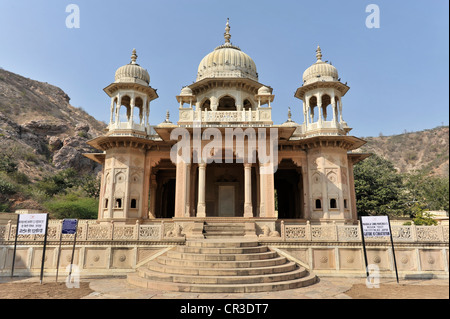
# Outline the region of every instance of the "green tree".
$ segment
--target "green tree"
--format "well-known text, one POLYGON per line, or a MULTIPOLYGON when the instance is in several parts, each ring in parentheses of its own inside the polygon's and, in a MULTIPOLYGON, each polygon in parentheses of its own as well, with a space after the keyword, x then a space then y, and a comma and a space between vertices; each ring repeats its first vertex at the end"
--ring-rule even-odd
MULTIPOLYGON (((442 210, 449 211, 449 177, 433 176, 426 175, 424 172, 414 172, 416 173, 405 175, 405 185, 407 190, 406 197, 408 203, 411 208, 418 204, 425 210, 442 210)), ((410 214, 414 217, 416 212, 410 209, 410 214)))
POLYGON ((98 216, 98 209, 99 201, 93 198, 88 197, 84 197, 80 192, 75 192, 67 194, 58 195, 47 201, 44 205, 51 215, 52 218, 62 219, 67 218, 90 219, 96 219, 98 216))
POLYGON ((87 194, 88 197, 92 197, 93 198, 98 199, 100 195, 100 189, 101 183, 100 178, 98 178, 92 175, 85 175, 79 180, 79 185, 83 191, 87 194))
POLYGON ((395 215, 399 216, 404 214, 405 205, 403 193, 404 191, 402 176, 397 171, 391 162, 380 157, 374 154, 371 157, 355 165, 354 170, 356 199, 357 205, 357 210, 359 215, 395 215))
POLYGON ((70 168, 59 172, 54 175, 44 177, 41 181, 37 182, 36 187, 45 193, 49 196, 51 196, 62 193, 65 193, 67 189, 71 188, 78 185, 78 181, 79 179, 78 174, 75 169, 70 168))

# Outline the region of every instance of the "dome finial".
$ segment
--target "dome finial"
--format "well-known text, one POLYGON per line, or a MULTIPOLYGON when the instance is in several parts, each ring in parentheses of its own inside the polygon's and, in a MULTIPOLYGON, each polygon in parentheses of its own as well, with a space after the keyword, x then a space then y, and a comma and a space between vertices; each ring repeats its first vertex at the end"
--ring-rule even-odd
POLYGON ((172 123, 170 120, 170 113, 168 109, 166 113, 166 118, 165 123, 172 123))
POLYGON ((137 57, 138 57, 136 53, 136 49, 133 49, 131 59, 132 63, 131 61, 132 64, 136 64, 137 57))
POLYGON ((322 55, 320 46, 318 45, 317 49, 316 50, 316 54, 317 62, 322 62, 322 55))
POLYGON ((288 122, 292 122, 291 116, 292 118, 291 110, 290 106, 289 108, 288 106, 288 122))
POLYGON ((230 31, 229 18, 227 18, 227 21, 225 30, 226 32, 224 33, 225 43, 230 43, 231 34, 228 32, 230 31))

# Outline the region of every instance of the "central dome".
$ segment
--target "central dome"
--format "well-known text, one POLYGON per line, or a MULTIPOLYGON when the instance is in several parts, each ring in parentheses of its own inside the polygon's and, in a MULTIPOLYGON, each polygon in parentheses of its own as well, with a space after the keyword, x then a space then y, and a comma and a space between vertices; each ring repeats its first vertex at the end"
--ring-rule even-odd
POLYGON ((212 52, 205 56, 200 63, 198 68, 197 81, 199 81, 205 78, 219 78, 230 77, 249 78, 258 82, 258 75, 255 63, 248 55, 240 50, 240 48, 235 46, 230 43, 231 36, 229 32, 230 28, 228 20, 227 22, 225 35, 225 44, 218 47, 212 52))

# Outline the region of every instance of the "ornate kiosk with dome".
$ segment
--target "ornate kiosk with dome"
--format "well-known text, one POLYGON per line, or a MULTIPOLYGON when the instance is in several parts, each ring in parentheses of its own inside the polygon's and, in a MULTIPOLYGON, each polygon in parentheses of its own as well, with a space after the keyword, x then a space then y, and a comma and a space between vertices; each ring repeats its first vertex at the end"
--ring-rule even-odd
MULTIPOLYGON (((149 126, 150 102, 159 96, 151 86, 149 73, 136 62, 137 56, 134 49, 130 63, 116 70, 114 83, 103 89, 111 99, 110 120, 107 133, 89 142, 103 153, 85 155, 103 164, 103 170, 98 220, 102 222, 134 223, 162 219, 173 219, 185 224, 192 220, 224 221, 233 222, 258 221, 271 222, 271 230, 275 231, 277 221, 287 219, 307 220, 313 222, 335 222, 351 223, 357 220, 352 165, 365 156, 348 152, 366 143, 348 134, 350 129, 343 118, 343 98, 350 87, 340 82, 336 68, 323 60, 320 46, 316 52, 317 61, 303 73, 303 84, 296 91, 295 96, 302 101, 303 123, 299 124, 291 120, 291 109, 285 123, 276 126, 272 121, 273 88, 259 82, 257 69, 253 60, 238 47, 230 42, 230 26, 228 20, 224 36, 225 42, 203 58, 199 64, 196 81, 182 89, 176 98, 179 104, 179 121, 173 124, 168 117, 160 125, 149 126), (219 146, 208 150, 210 158, 194 161, 212 138, 204 138, 212 127, 224 135, 228 129, 254 130, 256 140, 265 134, 269 135, 269 129, 276 130, 276 163, 272 163, 272 174, 259 174, 268 164, 249 160, 238 152, 236 144, 225 144, 225 137, 219 146), (191 133, 189 161, 174 161, 170 152, 179 139, 170 138, 174 130, 182 128, 191 133), (194 130, 203 137, 200 147, 195 148, 194 130)), ((259 142, 253 150, 257 154, 268 149, 260 150, 259 142)), ((247 135, 245 149, 251 139, 247 135)), ((276 106, 278 110, 288 108, 276 106)))

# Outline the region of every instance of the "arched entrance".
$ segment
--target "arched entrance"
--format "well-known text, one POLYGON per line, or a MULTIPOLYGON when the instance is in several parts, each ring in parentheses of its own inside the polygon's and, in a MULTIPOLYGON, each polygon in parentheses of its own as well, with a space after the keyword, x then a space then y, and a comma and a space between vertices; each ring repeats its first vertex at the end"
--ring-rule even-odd
POLYGON ((152 170, 156 176, 155 208, 155 218, 173 218, 175 215, 175 199, 176 177, 176 168, 170 160, 162 160, 160 164, 156 166, 152 170))
POLYGON ((278 210, 278 219, 298 219, 303 217, 303 186, 301 168, 297 166, 290 160, 282 160, 274 176, 274 184, 276 192, 276 196, 275 199, 278 210))
MULTIPOLYGON (((206 165, 205 197, 206 215, 208 217, 242 217, 244 213, 244 171, 243 164, 235 163, 211 163, 206 165)), ((198 204, 198 179, 199 171, 197 166, 195 173, 194 202, 196 208, 198 204)))

